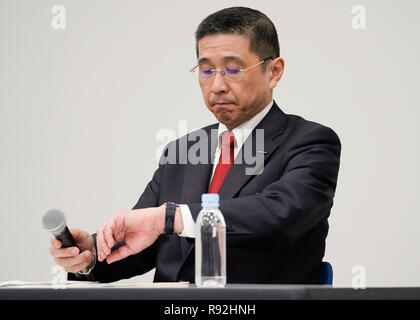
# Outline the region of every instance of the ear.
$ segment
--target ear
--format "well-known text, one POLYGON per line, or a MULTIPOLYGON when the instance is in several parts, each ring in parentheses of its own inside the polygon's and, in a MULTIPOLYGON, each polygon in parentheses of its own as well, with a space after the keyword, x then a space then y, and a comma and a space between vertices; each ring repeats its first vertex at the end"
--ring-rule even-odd
POLYGON ((270 65, 269 66, 269 71, 271 72, 270 81, 270 89, 272 89, 276 87, 282 76, 284 68, 285 63, 283 58, 279 57, 275 59, 274 59, 270 65))

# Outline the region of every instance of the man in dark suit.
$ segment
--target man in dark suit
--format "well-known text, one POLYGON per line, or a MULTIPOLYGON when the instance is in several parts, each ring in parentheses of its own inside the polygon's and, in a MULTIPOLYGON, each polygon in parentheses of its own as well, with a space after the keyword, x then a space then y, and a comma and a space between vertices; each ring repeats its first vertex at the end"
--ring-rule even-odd
POLYGON ((328 228, 327 222, 333 202, 337 180, 341 146, 337 135, 329 128, 294 115, 284 114, 272 99, 272 93, 283 73, 284 61, 280 56, 276 29, 270 20, 261 12, 248 8, 236 7, 221 10, 209 16, 199 25, 196 34, 198 65, 190 71, 197 72, 206 107, 217 117, 218 123, 193 132, 171 143, 165 148, 158 168, 133 210, 118 212, 99 228, 98 233, 92 236, 82 230, 71 230, 80 248, 62 248, 58 240, 52 238, 50 251, 57 263, 65 267, 70 279, 91 279, 101 281, 113 281, 138 275, 156 268, 155 281, 194 281, 194 222, 201 208, 200 198, 203 193, 216 192, 220 197, 220 209, 225 218, 227 227, 227 283, 318 283, 328 228), (221 161, 227 153, 235 159, 234 163, 221 161))

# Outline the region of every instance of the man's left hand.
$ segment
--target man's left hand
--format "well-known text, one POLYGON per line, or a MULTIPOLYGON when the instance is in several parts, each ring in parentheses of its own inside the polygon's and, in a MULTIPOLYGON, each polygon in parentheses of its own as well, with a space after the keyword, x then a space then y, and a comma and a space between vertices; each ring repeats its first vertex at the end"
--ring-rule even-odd
POLYGON ((165 215, 165 204, 159 207, 140 209, 128 211, 120 211, 114 214, 114 216, 101 226, 97 233, 97 248, 98 260, 102 261, 106 259, 108 263, 112 263, 138 253, 152 245, 163 232, 165 215), (125 245, 120 247, 111 253, 111 248, 124 240, 125 245))

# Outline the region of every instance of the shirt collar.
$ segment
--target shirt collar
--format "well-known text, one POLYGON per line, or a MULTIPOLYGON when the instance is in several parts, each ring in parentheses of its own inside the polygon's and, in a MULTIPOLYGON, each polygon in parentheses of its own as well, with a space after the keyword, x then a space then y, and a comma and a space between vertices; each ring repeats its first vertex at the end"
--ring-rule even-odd
MULTIPOLYGON (((273 100, 264 108, 252 118, 244 122, 237 127, 231 130, 235 138, 235 148, 236 150, 240 149, 248 137, 261 120, 265 117, 273 105, 273 100)), ((218 147, 220 147, 221 141, 221 137, 222 133, 228 130, 228 129, 224 124, 219 122, 218 133, 218 147)))

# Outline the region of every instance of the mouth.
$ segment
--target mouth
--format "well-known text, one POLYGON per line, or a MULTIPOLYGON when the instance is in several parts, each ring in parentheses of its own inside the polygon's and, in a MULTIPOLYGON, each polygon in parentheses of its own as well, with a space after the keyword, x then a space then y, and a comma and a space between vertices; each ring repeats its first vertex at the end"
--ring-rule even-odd
POLYGON ((234 105, 236 103, 229 101, 217 101, 211 104, 213 105, 211 106, 216 107, 226 107, 230 105, 234 105))
POLYGON ((214 102, 212 106, 214 111, 217 112, 226 112, 231 110, 234 104, 229 102, 214 102))

